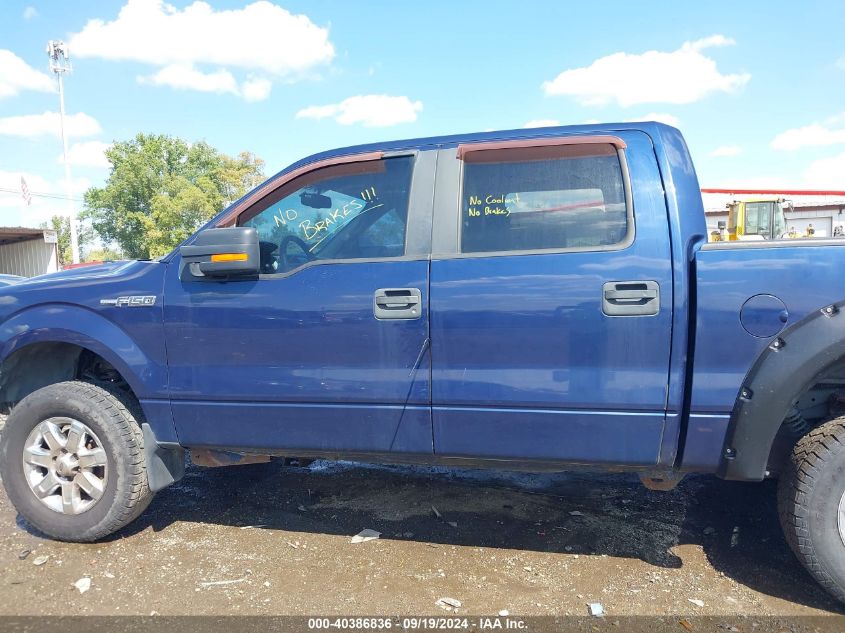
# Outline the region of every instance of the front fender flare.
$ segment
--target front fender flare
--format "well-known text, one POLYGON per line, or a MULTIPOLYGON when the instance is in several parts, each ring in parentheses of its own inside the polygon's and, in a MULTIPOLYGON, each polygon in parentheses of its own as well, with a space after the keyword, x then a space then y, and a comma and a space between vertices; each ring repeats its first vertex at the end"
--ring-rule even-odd
POLYGON ((772 445, 785 416, 801 394, 811 387, 819 375, 845 357, 845 301, 822 307, 786 329, 771 341, 749 370, 736 397, 717 474, 725 479, 738 480, 761 480, 766 477, 768 461, 772 445))

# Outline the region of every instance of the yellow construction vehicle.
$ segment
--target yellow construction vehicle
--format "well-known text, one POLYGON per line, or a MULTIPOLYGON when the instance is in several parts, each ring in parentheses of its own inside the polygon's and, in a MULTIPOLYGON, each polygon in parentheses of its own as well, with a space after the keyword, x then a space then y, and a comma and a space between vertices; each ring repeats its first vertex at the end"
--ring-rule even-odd
POLYGON ((727 227, 723 221, 719 222, 718 229, 710 232, 709 241, 766 240, 778 239, 790 237, 798 237, 788 235, 784 211, 791 207, 791 203, 780 198, 763 198, 750 200, 734 201, 727 205, 729 213, 727 227))

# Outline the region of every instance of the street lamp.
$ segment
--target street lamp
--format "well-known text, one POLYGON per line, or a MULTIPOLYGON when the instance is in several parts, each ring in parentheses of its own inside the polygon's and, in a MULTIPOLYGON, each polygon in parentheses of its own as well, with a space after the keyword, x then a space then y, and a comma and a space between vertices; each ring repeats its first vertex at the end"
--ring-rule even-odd
POLYGON ((65 185, 67 197, 72 256, 73 263, 79 263, 80 258, 79 249, 76 216, 72 201, 70 167, 68 156, 68 143, 64 125, 65 114, 63 84, 63 78, 64 74, 72 71, 67 45, 62 40, 50 40, 47 45, 47 51, 50 69, 57 77, 59 90, 61 135, 63 146, 63 156, 65 176, 65 185))

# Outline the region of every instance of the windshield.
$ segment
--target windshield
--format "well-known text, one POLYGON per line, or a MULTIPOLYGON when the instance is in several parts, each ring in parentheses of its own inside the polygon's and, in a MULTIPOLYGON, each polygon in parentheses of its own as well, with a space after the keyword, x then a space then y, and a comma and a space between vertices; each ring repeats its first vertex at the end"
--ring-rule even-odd
POLYGON ((745 204, 745 228, 744 233, 747 235, 759 235, 768 238, 771 236, 771 226, 772 208, 773 202, 749 202, 745 204))

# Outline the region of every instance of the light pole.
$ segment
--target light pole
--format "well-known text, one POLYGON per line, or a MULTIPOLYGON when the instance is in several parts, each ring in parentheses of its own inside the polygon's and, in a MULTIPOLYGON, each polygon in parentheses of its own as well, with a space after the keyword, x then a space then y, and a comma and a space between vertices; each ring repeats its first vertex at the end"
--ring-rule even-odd
POLYGON ((69 221, 72 257, 73 263, 79 263, 80 258, 76 218, 76 214, 73 205, 71 187, 70 165, 68 158, 68 143, 65 131, 65 114, 63 84, 63 75, 72 70, 67 46, 62 40, 49 40, 47 47, 47 53, 49 57, 50 70, 57 76, 59 90, 61 135, 63 146, 63 157, 65 176, 65 184, 67 199, 67 212, 69 221))

